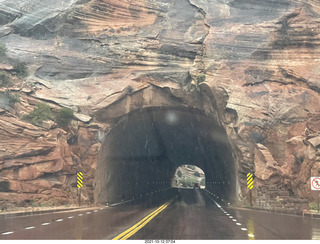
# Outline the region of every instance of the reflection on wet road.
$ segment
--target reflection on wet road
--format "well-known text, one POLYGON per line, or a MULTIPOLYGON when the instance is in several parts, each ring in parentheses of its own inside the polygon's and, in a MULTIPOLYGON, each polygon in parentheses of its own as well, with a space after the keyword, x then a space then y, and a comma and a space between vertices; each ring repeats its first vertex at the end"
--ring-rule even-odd
MULTIPOLYGON (((200 189, 181 189, 177 191, 178 197, 167 208, 160 212, 147 224, 133 235, 129 239, 160 239, 191 240, 198 239, 202 240, 219 239, 260 239, 297 239, 320 240, 320 219, 313 219, 305 217, 286 215, 243 209, 236 209, 224 204, 215 196, 206 190, 200 189)), ((88 210, 81 210, 30 216, 1 219, 0 224, 0 239, 111 239, 123 232, 157 209, 161 204, 151 206, 143 204, 128 206, 121 206, 105 208, 95 208, 88 210)))
POLYGON ((247 239, 251 240, 278 239, 313 239, 320 240, 320 219, 312 219, 308 217, 293 216, 243 209, 236 209, 224 206, 212 195, 205 190, 191 190, 183 189, 179 191, 181 197, 171 205, 144 228, 134 235, 131 239, 223 239, 247 239))

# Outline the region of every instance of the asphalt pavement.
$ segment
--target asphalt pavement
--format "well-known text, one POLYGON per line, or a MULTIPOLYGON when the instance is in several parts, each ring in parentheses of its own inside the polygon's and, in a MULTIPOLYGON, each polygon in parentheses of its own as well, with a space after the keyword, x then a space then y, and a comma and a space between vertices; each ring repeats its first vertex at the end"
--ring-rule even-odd
POLYGON ((0 240, 34 240, 45 239, 54 240, 58 239, 75 240, 88 239, 92 240, 101 239, 112 239, 130 230, 131 234, 127 235, 128 239, 135 240, 218 240, 277 239, 304 239, 309 240, 320 239, 320 219, 290 215, 284 215, 253 210, 239 209, 232 208, 218 197, 204 189, 179 189, 169 202, 163 198, 161 202, 153 201, 151 205, 144 202, 137 204, 122 204, 112 207, 103 207, 44 214, 32 216, 24 216, 1 219, 0 224, 0 240))

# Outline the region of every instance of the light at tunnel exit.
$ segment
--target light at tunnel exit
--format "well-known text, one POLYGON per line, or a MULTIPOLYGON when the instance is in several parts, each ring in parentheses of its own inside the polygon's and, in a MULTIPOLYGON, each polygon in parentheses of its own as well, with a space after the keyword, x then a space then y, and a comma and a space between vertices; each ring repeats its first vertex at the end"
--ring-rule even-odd
POLYGON ((197 186, 199 186, 199 188, 204 189, 206 180, 205 179, 205 175, 204 171, 200 168, 194 165, 180 165, 176 170, 171 182, 171 187, 180 188, 193 188, 197 186), (199 185, 194 185, 197 184, 199 185))

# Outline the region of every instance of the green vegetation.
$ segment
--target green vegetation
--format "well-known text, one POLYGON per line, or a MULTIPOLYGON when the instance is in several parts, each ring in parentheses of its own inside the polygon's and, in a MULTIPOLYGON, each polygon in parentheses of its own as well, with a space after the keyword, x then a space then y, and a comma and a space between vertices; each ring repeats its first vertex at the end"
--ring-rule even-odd
POLYGON ((24 78, 28 76, 28 70, 26 64, 26 63, 18 61, 18 63, 14 66, 14 70, 19 77, 24 78))
POLYGON ((23 116, 23 120, 30 122, 35 125, 40 125, 43 121, 48 120, 52 120, 54 117, 49 105, 45 103, 37 103, 35 107, 33 111, 32 111, 28 114, 23 116))
POLYGON ((61 205, 59 201, 55 199, 54 200, 50 200, 46 202, 36 202, 33 200, 32 199, 30 205, 33 207, 50 207, 59 206, 61 205))
POLYGON ((7 73, 2 71, 1 73, 0 71, 0 88, 3 87, 8 87, 12 86, 11 78, 7 73))
POLYGON ((0 56, 5 56, 6 55, 6 51, 7 51, 6 47, 4 43, 0 42, 0 56))
POLYGON ((20 103, 20 98, 19 94, 15 93, 7 92, 7 94, 6 94, 8 98, 9 102, 9 106, 12 107, 14 104, 19 103, 20 103))
POLYGON ((177 172, 177 175, 180 179, 182 176, 182 172, 180 170, 177 172))
POLYGON ((204 73, 200 73, 197 77, 197 84, 199 84, 205 81, 206 79, 206 75, 204 73))
POLYGON ((72 109, 68 108, 63 108, 59 110, 57 115, 56 118, 56 123, 57 123, 59 127, 65 127, 69 125, 71 121, 74 117, 73 113, 74 113, 72 109))
POLYGON ((125 90, 127 94, 131 94, 134 90, 134 88, 133 87, 129 85, 129 86, 126 87, 125 90))
POLYGON ((318 210, 318 207, 316 202, 310 202, 309 205, 309 209, 312 210, 318 210))
POLYGON ((35 125, 41 125, 42 122, 46 120, 53 120, 57 123, 59 127, 65 127, 69 125, 71 121, 74 117, 73 112, 73 110, 69 108, 64 108, 60 109, 56 115, 52 112, 49 105, 45 103, 37 103, 35 107, 33 111, 32 111, 28 114, 23 116, 23 120, 27 121, 35 125))
POLYGON ((194 176, 199 177, 200 177, 200 173, 197 171, 195 171, 194 174, 194 176))
POLYGON ((192 165, 187 165, 187 168, 194 170, 196 169, 196 166, 192 165))
MULTIPOLYGON (((4 92, 1 92, 0 90, 0 97, 2 101, 2 106, 8 106, 13 107, 13 105, 20 102, 20 97, 18 93, 12 92, 8 90, 4 92)), ((0 187, 1 189, 1 185, 0 187)))
POLYGON ((182 180, 181 179, 181 183, 183 187, 193 187, 193 183, 197 183, 198 181, 198 179, 196 178, 186 178, 182 180))

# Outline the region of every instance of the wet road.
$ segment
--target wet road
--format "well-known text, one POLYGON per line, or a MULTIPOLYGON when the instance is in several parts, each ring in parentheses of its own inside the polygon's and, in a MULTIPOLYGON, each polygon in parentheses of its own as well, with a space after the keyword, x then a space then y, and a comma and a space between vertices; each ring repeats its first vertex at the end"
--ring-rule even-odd
MULTIPOLYGON (((176 199, 142 228, 128 239, 148 239, 155 240, 164 239, 168 240, 221 239, 320 239, 320 220, 297 216, 283 215, 257 211, 233 209, 220 202, 218 198, 205 190, 181 189, 176 199)), ((159 203, 152 207, 142 204, 131 206, 122 206, 103 208, 95 208, 79 211, 72 211, 50 214, 0 219, 0 239, 111 239, 123 232, 157 209, 161 204, 159 203)))
POLYGON ((170 205, 166 210, 162 212, 146 226, 129 239, 173 239, 177 240, 182 239, 200 239, 204 240, 209 239, 258 239, 262 240, 267 239, 320 239, 320 220, 297 216, 286 215, 250 210, 240 210, 228 207, 221 203, 219 199, 204 190, 180 190, 180 194, 181 198, 170 205))
POLYGON ((0 239, 13 240, 17 239, 20 240, 38 240, 47 239, 51 240, 58 239, 74 240, 89 239, 111 239, 126 228, 128 228, 157 208, 142 209, 139 207, 125 207, 127 208, 117 207, 113 208, 109 208, 99 208, 82 211, 71 211, 59 213, 20 217, 5 219, 0 219, 0 239))

